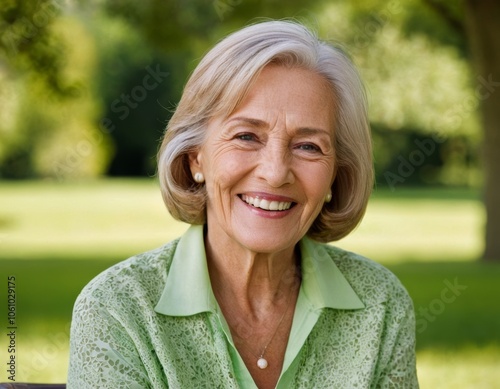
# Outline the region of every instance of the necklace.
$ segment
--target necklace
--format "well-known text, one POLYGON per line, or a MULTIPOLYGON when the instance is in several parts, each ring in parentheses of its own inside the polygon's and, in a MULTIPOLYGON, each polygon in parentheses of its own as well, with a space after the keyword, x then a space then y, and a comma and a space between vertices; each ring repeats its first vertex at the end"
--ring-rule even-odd
MULTIPOLYGON (((274 338, 279 328, 285 317, 289 307, 289 302, 288 300, 286 308, 274 332, 272 336, 263 349, 257 361, 257 365, 260 369, 264 369, 268 367, 268 362, 264 357, 264 353, 266 352, 267 348, 271 342, 274 338)), ((290 301, 290 297, 289 295, 289 299, 290 301)))
POLYGON ((269 366, 267 359, 264 358, 264 355, 268 347, 276 335, 279 328, 285 317, 287 312, 290 305, 291 297, 292 292, 290 292, 287 303, 286 308, 273 333, 273 334, 269 340, 265 345, 260 354, 258 355, 254 353, 249 349, 248 350, 257 357, 257 363, 256 361, 257 366, 261 369, 265 369, 269 366))

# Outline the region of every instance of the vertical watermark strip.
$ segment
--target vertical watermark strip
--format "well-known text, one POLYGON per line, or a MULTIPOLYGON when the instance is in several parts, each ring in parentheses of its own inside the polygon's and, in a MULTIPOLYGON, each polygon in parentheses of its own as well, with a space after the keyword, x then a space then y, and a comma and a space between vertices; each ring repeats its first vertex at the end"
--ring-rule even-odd
POLYGON ((16 286, 16 276, 11 275, 7 277, 7 317, 6 336, 8 340, 7 347, 7 351, 8 359, 6 363, 7 367, 6 371, 8 380, 14 382, 16 381, 17 359, 16 361, 17 353, 17 321, 16 286))

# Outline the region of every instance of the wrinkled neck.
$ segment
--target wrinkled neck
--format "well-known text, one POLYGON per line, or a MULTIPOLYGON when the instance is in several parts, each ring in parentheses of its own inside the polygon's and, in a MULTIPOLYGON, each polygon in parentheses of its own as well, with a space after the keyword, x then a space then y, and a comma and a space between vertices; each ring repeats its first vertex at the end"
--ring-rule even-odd
POLYGON ((217 241, 213 242, 206 235, 205 242, 209 272, 213 290, 218 302, 231 300, 231 305, 236 305, 241 310, 257 318, 262 315, 266 315, 268 311, 288 301, 291 293, 300 282, 300 273, 298 265, 300 261, 300 252, 293 247, 286 250, 274 253, 256 253, 239 246, 220 248, 217 241))

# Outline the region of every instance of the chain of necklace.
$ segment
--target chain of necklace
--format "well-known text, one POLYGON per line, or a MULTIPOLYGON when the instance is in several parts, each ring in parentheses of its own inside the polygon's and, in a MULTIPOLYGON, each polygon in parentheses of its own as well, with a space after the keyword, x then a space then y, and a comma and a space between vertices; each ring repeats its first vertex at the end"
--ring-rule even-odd
POLYGON ((273 333, 271 337, 268 342, 267 342, 259 355, 255 354, 251 349, 247 347, 247 348, 257 359, 257 363, 256 361, 257 366, 261 369, 266 369, 269 365, 268 361, 264 357, 264 355, 268 347, 276 335, 280 326, 282 323, 288 311, 290 304, 291 299, 291 295, 293 291, 293 288, 292 290, 289 294, 287 301, 286 308, 273 333))

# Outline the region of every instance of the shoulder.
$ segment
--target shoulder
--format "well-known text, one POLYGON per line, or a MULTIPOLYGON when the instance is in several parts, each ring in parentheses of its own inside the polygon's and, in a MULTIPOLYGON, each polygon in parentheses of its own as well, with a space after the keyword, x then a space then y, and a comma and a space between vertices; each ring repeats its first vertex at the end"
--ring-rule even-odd
POLYGON ((382 265, 367 258, 352 252, 347 251, 331 245, 324 245, 325 249, 343 275, 357 294, 367 307, 386 302, 396 302, 408 306, 412 306, 412 302, 405 288, 397 277, 388 269, 382 265))
POLYGON ((178 241, 177 239, 156 249, 136 255, 128 259, 118 263, 109 268, 98 275, 85 286, 78 297, 76 304, 82 300, 92 300, 107 305, 106 303, 121 297, 130 298, 145 298, 152 299, 159 298, 165 284, 168 272, 178 241))

